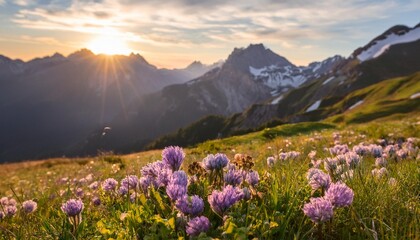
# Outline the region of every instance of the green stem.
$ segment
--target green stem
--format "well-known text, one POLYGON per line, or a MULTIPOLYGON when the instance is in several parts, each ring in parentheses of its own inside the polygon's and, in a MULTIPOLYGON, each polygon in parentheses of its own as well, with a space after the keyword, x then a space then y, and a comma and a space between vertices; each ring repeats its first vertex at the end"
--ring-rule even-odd
POLYGON ((319 240, 322 240, 323 238, 323 231, 322 233, 323 228, 321 227, 323 227, 322 223, 318 223, 317 230, 317 235, 319 240))

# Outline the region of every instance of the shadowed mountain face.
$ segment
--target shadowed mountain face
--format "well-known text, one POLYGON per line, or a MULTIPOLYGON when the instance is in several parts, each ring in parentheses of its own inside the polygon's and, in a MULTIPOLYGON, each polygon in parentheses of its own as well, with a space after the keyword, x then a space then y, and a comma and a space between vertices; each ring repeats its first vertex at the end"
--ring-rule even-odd
POLYGON ((50 57, 40 58, 25 62, 18 60, 12 60, 6 57, 0 57, 0 110, 2 114, 0 121, 0 161, 53 156, 60 156, 72 150, 77 143, 86 138, 96 129, 101 129, 119 114, 126 116, 129 104, 149 93, 157 91, 168 85, 185 82, 202 74, 212 68, 203 65, 191 72, 189 68, 172 70, 164 69, 159 69, 148 63, 141 55, 115 56, 95 55, 87 50, 82 50, 67 57, 57 54, 50 57))

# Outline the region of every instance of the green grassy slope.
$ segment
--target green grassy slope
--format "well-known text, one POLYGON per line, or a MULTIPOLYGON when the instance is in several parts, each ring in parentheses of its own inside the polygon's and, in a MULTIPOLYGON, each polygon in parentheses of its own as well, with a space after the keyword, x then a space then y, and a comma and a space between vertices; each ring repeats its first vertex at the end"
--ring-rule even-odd
MULTIPOLYGON (((410 76, 398 78, 390 79, 353 92, 342 98, 331 98, 323 99, 319 108, 310 112, 301 112, 287 118, 289 119, 296 118, 307 119, 307 121, 318 121, 325 118, 328 118, 327 122, 349 124, 366 122, 377 119, 403 113, 420 112, 420 98, 410 99, 413 94, 420 92, 420 72, 410 76), (348 109, 359 101, 364 101, 361 105, 350 110, 348 109)), ((220 137, 244 134, 245 133, 260 130, 269 127, 275 126, 288 121, 287 119, 283 119, 273 120, 261 126, 257 126, 251 129, 239 131, 234 131, 236 118, 241 114, 236 114, 229 118, 225 118, 221 116, 209 116, 200 120, 195 123, 172 134, 167 135, 160 138, 149 145, 150 149, 161 148, 168 145, 193 146, 203 141, 220 137)), ((296 98, 298 98, 299 92, 297 92, 296 98)), ((252 111, 251 107, 248 111, 252 111)))
POLYGON ((332 106, 328 106, 324 108, 319 109, 319 111, 335 112, 340 113, 327 119, 334 122, 356 123, 367 122, 376 119, 389 116, 394 114, 416 112, 420 112, 420 97, 414 98, 410 98, 415 94, 420 92, 420 72, 413 75, 406 77, 391 79, 354 92, 345 97, 345 98, 332 106), (363 101, 363 103, 351 109, 350 108, 359 101, 363 101))

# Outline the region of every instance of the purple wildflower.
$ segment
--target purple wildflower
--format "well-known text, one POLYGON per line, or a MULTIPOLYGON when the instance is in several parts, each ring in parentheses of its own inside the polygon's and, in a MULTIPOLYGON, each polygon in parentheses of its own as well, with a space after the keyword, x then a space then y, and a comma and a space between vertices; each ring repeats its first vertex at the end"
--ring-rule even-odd
POLYGON ((245 187, 242 189, 243 195, 243 199, 246 201, 250 199, 251 199, 251 193, 249 189, 250 188, 245 187))
POLYGON ((407 149, 401 149, 396 152, 396 153, 398 157, 398 158, 402 159, 406 159, 408 157, 408 153, 407 149))
POLYGON ((208 201, 211 207, 214 212, 220 215, 223 215, 227 210, 229 208, 237 202, 243 199, 244 195, 243 191, 237 187, 234 187, 230 185, 228 185, 221 190, 223 191, 214 190, 211 195, 208 196, 208 201))
POLYGON ((282 152, 280 153, 279 154, 279 159, 283 161, 287 160, 288 155, 287 154, 287 153, 282 152))
POLYGON ((67 216, 72 217, 79 215, 82 211, 84 206, 83 202, 81 200, 71 199, 67 201, 67 202, 62 204, 61 209, 67 216))
POLYGON ((328 158, 324 160, 324 166, 325 170, 329 172, 333 172, 337 169, 338 165, 338 160, 335 158, 328 158))
POLYGON ((176 208, 182 212, 183 213, 192 216, 196 216, 202 213, 204 209, 204 204, 203 199, 196 195, 189 197, 185 194, 184 196, 178 199, 175 204, 176 208))
POLYGON ((100 182, 96 181, 92 183, 88 186, 91 190, 97 190, 99 187, 99 183, 100 182))
POLYGON ((335 207, 343 207, 351 205, 353 200, 354 195, 353 190, 349 188, 346 184, 338 182, 339 183, 332 183, 328 189, 325 194, 325 198, 329 200, 333 205, 335 207))
POLYGON ((372 175, 378 178, 381 178, 387 175, 388 173, 387 169, 384 167, 380 168, 382 169, 373 169, 372 171, 372 175))
POLYGON ((169 183, 173 185, 180 185, 187 186, 188 184, 188 177, 186 173, 184 171, 180 170, 181 171, 175 171, 170 178, 169 183))
POLYGON ((105 191, 111 191, 115 190, 116 186, 117 188, 118 183, 115 179, 111 178, 109 178, 105 180, 102 184, 102 189, 105 191))
POLYGON ((2 197, 0 200, 0 204, 3 206, 7 206, 9 202, 8 198, 6 197, 2 197))
POLYGON ((229 160, 225 154, 222 154, 218 153, 214 155, 212 154, 208 155, 207 157, 203 159, 203 165, 205 169, 211 171, 216 170, 220 170, 224 168, 229 162, 229 160))
POLYGON ((360 144, 353 147, 353 152, 354 152, 359 155, 362 156, 368 155, 366 154, 370 152, 370 151, 369 147, 362 144, 360 144))
POLYGON ((68 177, 64 177, 58 180, 59 185, 60 184, 67 184, 69 180, 69 178, 68 177))
POLYGON ((330 201, 321 197, 319 198, 311 198, 309 203, 306 203, 303 208, 303 210, 304 214, 310 218, 314 223, 321 223, 330 220, 333 216, 333 206, 330 201))
POLYGON ((141 177, 139 181, 141 190, 145 193, 147 193, 149 187, 152 183, 152 182, 151 178, 147 177, 141 177))
POLYGON ((37 208, 37 203, 32 200, 27 200, 22 203, 22 207, 23 209, 26 213, 30 213, 34 212, 37 208))
POLYGON ((11 206, 16 206, 17 203, 15 199, 11 198, 8 200, 8 205, 11 206))
POLYGON ((344 154, 349 151, 349 149, 347 145, 345 143, 344 145, 336 144, 334 147, 330 148, 329 149, 329 150, 331 154, 331 155, 335 155, 344 154))
POLYGON ((291 151, 287 153, 288 157, 288 159, 292 160, 297 158, 299 157, 301 153, 296 151, 291 151))
POLYGON ((378 167, 385 167, 387 164, 387 160, 383 157, 379 157, 375 159, 375 166, 378 167))
POLYGON ((185 214, 188 214, 190 210, 189 201, 188 202, 188 197, 189 196, 185 195, 181 197, 175 202, 175 207, 180 211, 185 214))
POLYGON ((84 196, 84 192, 82 188, 78 188, 75 190, 75 194, 78 198, 82 198, 84 196))
POLYGON ((186 233, 191 236, 198 236, 201 232, 205 232, 209 230, 210 226, 210 222, 208 218, 204 216, 199 216, 201 217, 196 217, 190 220, 187 224, 186 229, 186 233))
POLYGON ((95 206, 99 206, 101 203, 101 201, 99 197, 96 196, 92 198, 92 204, 95 206))
POLYGON ((372 145, 369 145, 370 152, 373 156, 373 157, 377 158, 382 156, 383 150, 382 146, 374 144, 370 144, 372 145))
POLYGON ((256 186, 254 185, 258 184, 259 180, 260 180, 258 172, 254 171, 251 171, 247 173, 246 178, 246 182, 252 186, 256 186))
POLYGON ((130 202, 133 203, 134 203, 137 197, 137 193, 135 192, 133 192, 130 196, 130 202))
POLYGON ((395 154, 398 148, 398 145, 387 145, 384 150, 384 153, 388 154, 386 155, 391 155, 395 154))
POLYGON ((164 168, 166 168, 166 165, 161 161, 154 161, 156 162, 149 163, 143 167, 140 170, 142 177, 157 178, 158 175, 160 171, 164 168))
POLYGON ((238 170, 231 168, 233 169, 228 170, 224 175, 224 181, 226 185, 230 185, 234 186, 239 185, 242 183, 244 177, 244 171, 240 170, 238 170))
POLYGON ((309 185, 313 188, 311 189, 316 190, 320 188, 324 189, 328 189, 329 186, 331 182, 331 179, 329 175, 318 169, 313 168, 309 170, 307 174, 307 178, 309 181, 309 185))
POLYGON ((185 153, 184 153, 182 148, 175 146, 169 146, 171 147, 166 147, 162 152, 162 160, 166 165, 170 166, 173 171, 178 171, 185 157, 185 153))
POLYGON ((122 185, 122 187, 121 185, 118 191, 119 195, 123 196, 127 194, 128 194, 129 190, 126 186, 122 185))
POLYGON ((157 182, 158 186, 162 187, 167 186, 167 185, 169 182, 171 175, 172 177, 173 171, 169 168, 163 168, 159 173, 157 178, 157 182))
POLYGON ((314 160, 317 152, 313 150, 308 154, 308 157, 312 160, 314 160))
POLYGON ((346 155, 344 154, 339 154, 335 157, 334 158, 337 162, 339 164, 346 164, 346 155))
POLYGON ((128 175, 130 176, 127 176, 123 179, 121 181, 121 185, 127 188, 128 189, 137 189, 137 188, 139 184, 139 180, 137 176, 133 175, 128 175))
POLYGON ((16 214, 17 210, 16 206, 14 205, 10 205, 6 206, 4 210, 6 215, 10 217, 14 216, 16 214))
POLYGON ((86 178, 82 178, 78 180, 78 183, 81 185, 83 185, 87 183, 87 182, 86 178))
POLYGON ((174 184, 169 183, 166 189, 167 196, 168 195, 172 201, 175 201, 179 199, 185 195, 186 195, 187 191, 186 186, 182 185, 174 184))
POLYGON ((157 162, 150 163, 143 167, 141 170, 142 177, 147 177, 149 182, 149 186, 151 184, 156 188, 165 186, 168 184, 170 176, 172 175, 172 170, 165 164, 161 161, 155 161, 157 162))
POLYGON ((320 160, 312 159, 311 162, 313 168, 319 168, 322 162, 322 160, 320 160))
POLYGON ((350 168, 354 168, 359 164, 361 160, 360 161, 360 156, 354 152, 347 152, 345 155, 345 159, 347 164, 350 168))
POLYGON ((88 174, 85 178, 87 182, 92 182, 93 180, 93 174, 88 174))
POLYGON ((273 167, 275 163, 276 162, 274 157, 271 156, 267 158, 267 163, 268 167, 273 167))

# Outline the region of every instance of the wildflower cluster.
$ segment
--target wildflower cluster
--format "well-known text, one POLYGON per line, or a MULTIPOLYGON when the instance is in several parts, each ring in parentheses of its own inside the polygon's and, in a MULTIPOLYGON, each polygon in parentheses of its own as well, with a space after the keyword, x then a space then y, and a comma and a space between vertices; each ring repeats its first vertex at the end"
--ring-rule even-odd
POLYGON ((295 160, 300 157, 301 153, 297 151, 291 151, 285 152, 281 151, 278 155, 275 156, 271 156, 267 158, 267 164, 269 167, 273 167, 278 161, 282 162, 286 161, 295 160))
MULTIPOLYGON (((269 239, 294 238, 289 233, 309 229, 307 225, 313 225, 311 232, 320 231, 328 235, 318 235, 319 239, 340 238, 344 223, 350 222, 352 226, 365 227, 348 215, 351 210, 352 216, 364 215, 362 204, 370 205, 365 209, 373 207, 369 201, 362 198, 368 196, 366 188, 356 187, 359 182, 370 183, 369 188, 384 187, 396 201, 403 194, 404 204, 395 204, 399 212, 409 212, 415 215, 418 205, 404 184, 411 176, 400 174, 405 165, 395 170, 394 165, 413 159, 420 160, 418 139, 412 138, 382 139, 374 144, 368 144, 365 136, 354 136, 363 139, 362 143, 343 142, 340 133, 333 133, 334 145, 324 148, 320 133, 315 133, 316 139, 305 142, 307 146, 292 145, 295 151, 285 150, 274 152, 269 148, 272 155, 266 159, 268 168, 262 175, 254 166, 262 166, 261 162, 257 162, 249 155, 234 152, 233 159, 222 153, 210 154, 186 165, 186 157, 192 159, 198 156, 187 156, 181 147, 168 147, 163 150, 159 160, 143 166, 140 171, 111 162, 108 166, 95 173, 88 163, 82 176, 77 178, 57 175, 53 181, 59 187, 27 201, 29 191, 13 188, 14 198, 4 197, 0 199, 0 226, 9 232, 0 232, 0 238, 13 238, 12 233, 19 222, 41 219, 38 215, 51 216, 51 223, 46 221, 40 228, 50 238, 69 238, 88 239, 94 236, 110 239, 142 238, 159 239, 165 238, 204 239, 212 237, 231 239, 265 238, 269 239), (299 175, 303 176, 304 159, 311 161, 302 187, 299 175), (308 217, 306 222, 299 221, 303 214, 308 217), (369 172, 374 164, 373 179, 369 172), (407 176, 403 181, 399 176, 407 176), (369 169, 366 175, 366 165, 369 169)), ((367 234, 355 228, 348 231, 358 237, 367 234)), ((56 171, 49 169, 46 175, 49 181, 56 171)), ((374 219, 375 215, 365 215, 374 219)), ((286 140, 289 147, 292 141, 286 140)), ((376 231, 382 226, 376 225, 376 231)))
MULTIPOLYGON (((18 208, 18 204, 14 198, 5 197, 1 197, 3 198, 0 198, 0 220, 6 217, 12 217, 16 215, 19 209, 18 208)), ((35 212, 37 208, 37 204, 35 201, 31 200, 27 200, 27 201, 22 202, 20 210, 26 214, 29 214, 35 212)))
MULTIPOLYGON (((373 176, 379 179, 388 176, 387 164, 388 166, 388 161, 392 161, 397 162, 410 158, 415 159, 418 155, 420 153, 419 149, 416 145, 417 139, 415 138, 409 138, 404 142, 395 143, 394 141, 388 141, 384 139, 378 140, 383 145, 367 145, 372 149, 376 149, 376 154, 371 153, 375 158, 375 168, 371 172, 373 176)), ((395 179, 390 181, 395 183, 395 179)))

